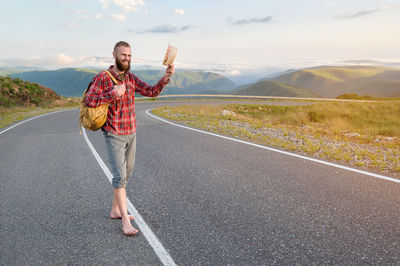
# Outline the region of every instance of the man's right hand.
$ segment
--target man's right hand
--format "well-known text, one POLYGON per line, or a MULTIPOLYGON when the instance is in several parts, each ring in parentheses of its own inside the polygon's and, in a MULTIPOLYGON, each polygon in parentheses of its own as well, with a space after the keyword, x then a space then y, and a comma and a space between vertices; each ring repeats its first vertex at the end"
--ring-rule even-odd
POLYGON ((115 91, 116 94, 118 98, 125 94, 126 90, 125 84, 117 84, 119 85, 115 85, 113 91, 115 91))

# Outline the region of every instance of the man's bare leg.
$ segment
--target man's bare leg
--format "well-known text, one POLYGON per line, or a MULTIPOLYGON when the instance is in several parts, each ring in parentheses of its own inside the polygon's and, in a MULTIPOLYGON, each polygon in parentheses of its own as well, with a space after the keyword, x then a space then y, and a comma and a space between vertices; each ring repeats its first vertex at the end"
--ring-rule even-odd
MULTIPOLYGON (((115 193, 114 192, 112 207, 112 209, 110 213, 110 218, 113 219, 121 219, 121 213, 117 204, 115 197, 115 193)), ((130 220, 134 220, 134 216, 128 214, 130 220)))
POLYGON ((126 189, 124 188, 114 188, 114 198, 115 200, 121 215, 122 224, 122 228, 125 235, 132 235, 137 234, 138 230, 134 228, 131 224, 129 216, 127 210, 126 189))

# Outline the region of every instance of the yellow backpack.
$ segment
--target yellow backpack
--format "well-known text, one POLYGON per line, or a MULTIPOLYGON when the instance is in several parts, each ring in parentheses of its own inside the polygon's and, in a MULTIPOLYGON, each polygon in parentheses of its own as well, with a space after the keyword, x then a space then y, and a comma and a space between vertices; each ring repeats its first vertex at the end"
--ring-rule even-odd
MULTIPOLYGON (((101 128, 105 123, 107 118, 108 108, 110 104, 108 103, 95 107, 88 107, 85 102, 85 98, 87 93, 89 89, 93 82, 90 82, 87 88, 84 92, 81 100, 80 107, 79 124, 85 128, 91 130, 95 131, 101 128)), ((108 74, 115 84, 118 84, 118 81, 114 78, 112 74, 106 70, 105 72, 108 74)))

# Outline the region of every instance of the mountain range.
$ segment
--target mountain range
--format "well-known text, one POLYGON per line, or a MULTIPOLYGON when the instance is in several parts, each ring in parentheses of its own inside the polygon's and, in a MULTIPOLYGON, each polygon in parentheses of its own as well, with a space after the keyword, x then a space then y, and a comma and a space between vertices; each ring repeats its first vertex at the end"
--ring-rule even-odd
POLYGON ((232 94, 241 95, 273 96, 292 97, 312 97, 310 98, 322 97, 310 90, 292 85, 286 84, 278 81, 272 80, 263 80, 252 84, 242 85, 234 90, 232 94))
MULTIPOLYGON (((267 76, 254 83, 236 86, 234 82, 220 74, 197 70, 177 70, 168 85, 163 91, 161 95, 176 94, 225 94, 298 97, 320 97, 333 98, 343 94, 349 94, 368 95, 376 97, 395 97, 400 96, 400 69, 391 67, 358 65, 356 66, 322 66, 297 70, 293 69, 267 76)), ((100 70, 94 69, 64 68, 66 69, 39 71, 30 71, 14 73, 10 76, 38 83, 54 90, 57 94, 65 96, 81 96, 87 85, 100 70)), ((132 72, 148 84, 155 84, 162 76, 164 72, 160 70, 136 70, 132 72)))
POLYGON ((300 87, 305 88, 324 97, 332 98, 344 94, 351 93, 361 95, 369 95, 379 97, 389 97, 400 96, 400 69, 377 66, 347 66, 343 67, 333 66, 323 66, 320 67, 305 69, 278 76, 272 79, 273 80, 300 87))
MULTIPOLYGON (((93 78, 100 70, 90 69, 67 68, 65 69, 42 71, 30 71, 11 74, 11 77, 17 77, 21 79, 41 84, 54 90, 57 94, 65 96, 80 97, 87 86, 93 78)), ((230 80, 221 75, 211 72, 189 71, 177 71, 171 79, 167 87, 163 90, 162 94, 195 94, 211 92, 216 93, 222 91, 231 89, 237 86, 230 80)), ((165 72, 158 70, 138 70, 133 73, 148 84, 154 84, 163 76, 165 72)))

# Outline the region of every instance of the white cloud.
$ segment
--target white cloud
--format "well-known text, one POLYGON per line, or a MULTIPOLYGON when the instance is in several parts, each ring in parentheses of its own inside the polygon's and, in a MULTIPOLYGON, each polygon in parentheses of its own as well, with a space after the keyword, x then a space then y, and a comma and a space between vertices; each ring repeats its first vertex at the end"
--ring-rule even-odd
POLYGON ((144 1, 142 0, 99 0, 103 7, 103 9, 107 9, 108 7, 111 3, 117 6, 122 9, 123 9, 123 11, 127 13, 132 12, 136 12, 141 6, 145 5, 144 1))
POLYGON ((239 70, 236 69, 234 70, 223 73, 227 76, 237 76, 241 74, 241 72, 239 70))
POLYGON ((74 13, 79 15, 84 14, 86 14, 90 12, 88 10, 76 9, 78 10, 74 10, 74 13))
POLYGON ((102 5, 103 9, 107 9, 110 2, 109 0, 99 0, 99 1, 102 5))
POLYGON ((126 16, 118 14, 110 14, 112 15, 108 15, 107 18, 108 18, 120 21, 124 21, 126 20, 126 16))
POLYGON ((47 69, 57 69, 65 67, 94 67, 98 68, 100 67, 104 68, 109 66, 113 64, 114 60, 112 57, 78 57, 80 58, 72 57, 61 53, 56 56, 45 57, 37 56, 32 56, 29 58, 20 59, 22 58, 12 58, 4 59, 0 60, 0 66, 5 67, 39 67, 47 69))
POLYGON ((89 17, 89 13, 91 13, 87 10, 75 10, 74 13, 80 17, 78 18, 88 19, 89 17))
POLYGON ((94 67, 99 68, 99 67, 103 68, 107 68, 114 63, 114 59, 111 57, 80 57, 78 63, 73 66, 82 67, 94 67))
POLYGON ((174 12, 174 14, 179 15, 184 15, 184 10, 182 9, 175 9, 174 12))
POLYGON ((102 19, 102 18, 115 20, 120 21, 125 21, 127 17, 124 15, 118 14, 112 13, 114 14, 104 15, 100 14, 96 14, 95 17, 97 19, 102 19))
POLYGON ((64 54, 60 53, 56 58, 54 62, 56 66, 57 65, 68 65, 72 64, 77 63, 77 59, 74 58, 64 54))

